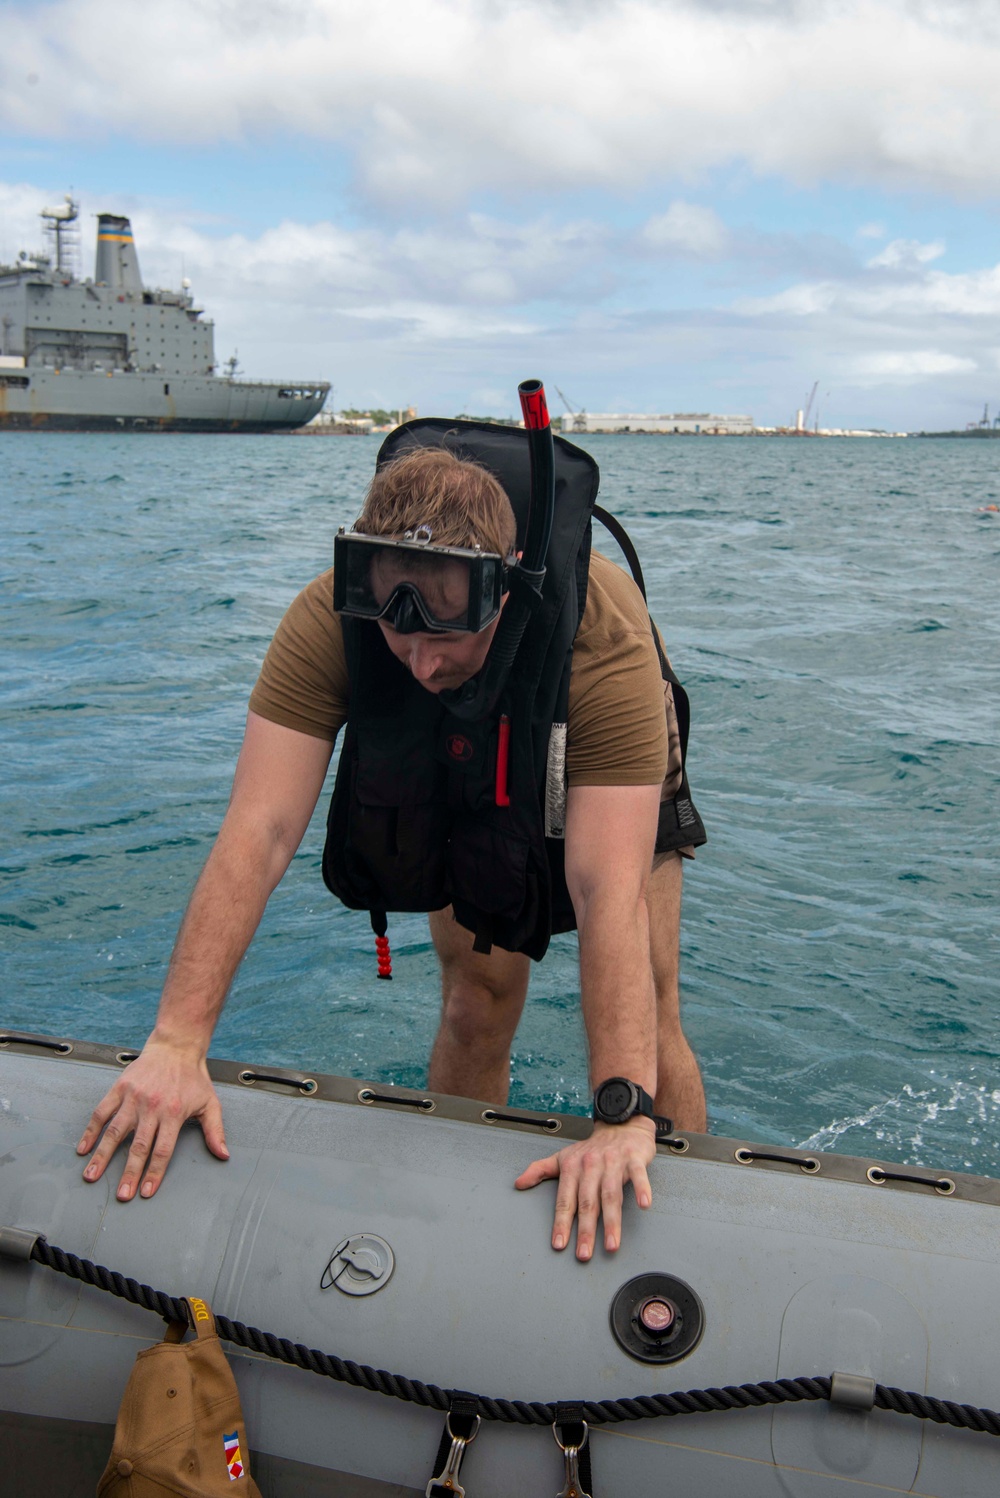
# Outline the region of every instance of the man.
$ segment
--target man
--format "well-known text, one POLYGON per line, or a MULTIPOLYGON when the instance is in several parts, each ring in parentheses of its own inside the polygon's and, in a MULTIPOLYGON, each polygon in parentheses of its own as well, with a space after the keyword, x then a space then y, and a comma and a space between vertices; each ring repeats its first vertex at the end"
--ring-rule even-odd
POLYGON ((558 1177, 552 1247, 565 1248, 576 1219, 576 1257, 591 1257, 600 1216, 607 1251, 619 1245, 624 1187, 630 1181, 640 1208, 651 1203, 647 1166, 655 1155, 655 1109, 688 1130, 706 1128, 699 1069, 680 1028, 677 975, 682 855, 704 838, 694 814, 695 837, 667 816, 683 777, 677 720, 642 597, 626 573, 589 551, 589 519, 597 472, 588 456, 564 444, 593 491, 562 499, 564 516, 549 545, 549 600, 532 616, 495 713, 479 725, 451 715, 462 687, 481 678, 516 581, 516 519, 507 495, 492 473, 434 441, 380 465, 354 533, 338 538, 335 580, 326 572, 297 596, 276 633, 253 693, 229 808, 181 925, 154 1029, 143 1050, 94 1111, 77 1149, 94 1155, 83 1176, 96 1181, 121 1143, 133 1135, 117 1197, 150 1196, 159 1187, 184 1121, 197 1118, 212 1153, 227 1159, 221 1109, 205 1065, 209 1042, 228 989, 272 892, 297 850, 322 789, 337 732, 348 724, 329 820, 323 877, 346 904, 372 911, 376 930, 387 909, 426 909, 442 972, 443 1012, 428 1071, 430 1089, 504 1105, 508 1094, 510 1045, 527 993, 530 957, 541 957, 553 930, 579 930, 581 997, 596 1096, 593 1134, 528 1167, 515 1183, 521 1189, 558 1177))

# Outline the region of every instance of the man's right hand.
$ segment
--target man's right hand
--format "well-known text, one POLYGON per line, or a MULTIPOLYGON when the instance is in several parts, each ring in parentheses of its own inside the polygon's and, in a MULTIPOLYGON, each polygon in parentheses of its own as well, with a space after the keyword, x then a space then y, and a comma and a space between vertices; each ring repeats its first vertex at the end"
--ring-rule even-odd
POLYGON ((117 1192, 119 1201, 129 1201, 139 1188, 144 1199, 152 1196, 160 1185, 184 1122, 193 1117, 200 1123, 208 1148, 221 1160, 230 1158, 223 1131, 221 1106, 209 1076, 205 1059, 200 1050, 151 1037, 138 1058, 130 1064, 95 1109, 77 1147, 78 1154, 94 1153, 82 1175, 87 1182, 99 1180, 118 1148, 132 1134, 132 1140, 117 1192))

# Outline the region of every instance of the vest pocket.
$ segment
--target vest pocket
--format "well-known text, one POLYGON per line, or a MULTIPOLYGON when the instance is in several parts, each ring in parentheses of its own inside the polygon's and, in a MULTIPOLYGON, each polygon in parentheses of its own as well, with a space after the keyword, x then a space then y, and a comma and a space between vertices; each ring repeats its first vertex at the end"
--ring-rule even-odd
POLYGON ((447 814, 440 806, 432 804, 413 807, 378 807, 358 803, 352 811, 345 859, 356 887, 365 887, 371 904, 395 911, 425 911, 443 908, 451 901, 447 868, 447 814))
POLYGON ((506 830, 500 831, 489 825, 465 821, 456 827, 451 849, 452 879, 455 897, 490 915, 515 921, 531 898, 533 881, 528 876, 529 844, 527 840, 506 830))
POLYGON ((401 808, 429 802, 442 795, 446 771, 427 755, 424 744, 412 740, 388 741, 380 735, 359 730, 357 736, 357 756, 353 794, 364 807, 401 808))

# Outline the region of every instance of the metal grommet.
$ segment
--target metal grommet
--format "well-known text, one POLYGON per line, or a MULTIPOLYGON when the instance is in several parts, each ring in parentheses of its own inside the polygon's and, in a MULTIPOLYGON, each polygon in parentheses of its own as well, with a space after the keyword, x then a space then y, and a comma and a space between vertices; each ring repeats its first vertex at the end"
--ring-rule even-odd
POLYGON ((120 1065, 125 1066, 137 1059, 140 1053, 129 1051, 118 1051, 115 1056, 115 1061, 120 1065))
POLYGON ((876 1185, 884 1185, 886 1181, 885 1172, 879 1167, 874 1165, 869 1167, 866 1173, 869 1182, 876 1185))
POLYGON ((249 1086, 253 1086, 256 1080, 256 1075, 252 1070, 244 1069, 238 1073, 238 1081, 244 1085, 249 1086))
POLYGON ((436 1103, 432 1099, 424 1098, 419 1101, 416 1105, 420 1110, 428 1113, 434 1111, 436 1107, 436 1103))
POLYGON ((801 1170, 806 1173, 813 1174, 819 1172, 821 1168, 820 1161, 813 1157, 807 1157, 799 1162, 801 1170))
POLYGON ((752 1164, 754 1156, 752 1151, 745 1147, 740 1147, 734 1153, 734 1157, 737 1162, 743 1164, 752 1164))
POLYGON ((934 1189, 940 1195, 945 1196, 949 1196, 955 1193, 956 1189, 956 1185, 954 1181, 949 1178, 941 1178, 934 1183, 934 1189))
POLYGON ((497 1121, 499 1116, 495 1109, 488 1108, 483 1110, 480 1115, 482 1121, 488 1123, 493 1123, 497 1121))
POLYGON ((664 1143, 673 1153, 682 1154, 689 1151, 691 1147, 689 1140, 681 1136, 674 1136, 664 1141, 664 1143))
POLYGON ((374 1101, 375 1095, 374 1091, 369 1088, 363 1088, 357 1092, 357 1100, 364 1104, 370 1104, 374 1101))
POLYGON ((307 1078, 301 1081, 298 1085, 300 1091, 305 1095, 311 1095, 317 1092, 318 1088, 318 1084, 315 1079, 307 1078))
POLYGON ((552 1133, 561 1131, 561 1121, 553 1118, 548 1118, 541 1123, 541 1127, 552 1133))
POLYGON ((60 1042, 54 1047, 59 1054, 66 1055, 73 1053, 74 1048, 73 1044, 66 1042, 60 1042))

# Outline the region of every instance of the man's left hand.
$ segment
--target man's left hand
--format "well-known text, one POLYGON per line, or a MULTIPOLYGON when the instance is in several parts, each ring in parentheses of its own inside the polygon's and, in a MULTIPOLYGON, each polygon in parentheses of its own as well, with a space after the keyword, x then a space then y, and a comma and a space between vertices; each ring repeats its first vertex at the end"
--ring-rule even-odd
POLYGON ((599 1218, 603 1214, 605 1250, 614 1252, 621 1241, 622 1206, 625 1182, 631 1181, 637 1203, 643 1209, 651 1205, 652 1195, 646 1168, 656 1153, 653 1121, 637 1118, 623 1124, 596 1123, 591 1136, 529 1166, 515 1182, 517 1189, 528 1189, 547 1179, 559 1178, 551 1246, 560 1251, 569 1243, 574 1216, 577 1220, 576 1257, 584 1262, 592 1257, 599 1218))

